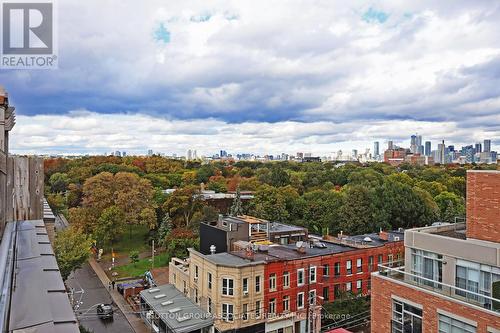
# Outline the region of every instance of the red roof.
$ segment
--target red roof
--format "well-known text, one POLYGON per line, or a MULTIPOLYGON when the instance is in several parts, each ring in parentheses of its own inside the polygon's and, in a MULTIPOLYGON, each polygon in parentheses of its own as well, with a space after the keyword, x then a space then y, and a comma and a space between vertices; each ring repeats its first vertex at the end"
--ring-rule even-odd
POLYGON ((339 329, 335 329, 327 332, 328 333, 352 333, 352 332, 347 330, 343 328, 337 328, 339 329))

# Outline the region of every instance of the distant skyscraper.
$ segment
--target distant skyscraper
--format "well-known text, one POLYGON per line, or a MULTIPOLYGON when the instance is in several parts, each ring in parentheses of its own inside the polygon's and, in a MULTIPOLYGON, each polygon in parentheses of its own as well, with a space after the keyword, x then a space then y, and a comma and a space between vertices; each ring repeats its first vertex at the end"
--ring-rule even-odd
POLYGON ((431 141, 426 141, 425 144, 425 156, 431 156, 432 150, 431 145, 431 141))
POLYGON ((151 149, 149 149, 147 153, 149 155, 147 156, 152 156, 153 154, 153 150, 151 149))
POLYGON ((353 149, 352 152, 353 158, 356 159, 358 158, 358 151, 355 149, 353 149))
POLYGON ((491 152, 491 140, 484 140, 483 148, 484 150, 482 151, 487 152, 491 152))
POLYGON ((438 154, 439 158, 436 162, 440 163, 441 164, 445 164, 446 154, 446 149, 445 144, 443 139, 442 143, 438 144, 438 154))
POLYGON ((188 149, 186 158, 188 159, 186 160, 192 160, 192 150, 190 149, 188 149))
POLYGON ((388 149, 390 150, 394 149, 394 146, 393 141, 388 141, 388 149))
POLYGON ((417 151, 417 136, 415 135, 411 135, 410 149, 411 153, 416 153, 417 151))
POLYGON ((476 143, 475 146, 476 153, 481 153, 482 151, 482 144, 480 143, 476 143))
POLYGON ((379 154, 380 156, 379 147, 379 142, 377 141, 375 142, 374 143, 374 158, 378 158, 379 154))

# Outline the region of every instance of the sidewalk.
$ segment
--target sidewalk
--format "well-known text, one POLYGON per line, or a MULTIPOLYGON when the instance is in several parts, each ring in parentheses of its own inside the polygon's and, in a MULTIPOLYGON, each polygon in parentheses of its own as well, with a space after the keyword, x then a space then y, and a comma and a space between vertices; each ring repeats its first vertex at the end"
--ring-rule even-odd
POLYGON ((104 286, 106 288, 107 288, 115 304, 118 306, 125 316, 127 320, 132 327, 136 333, 147 333, 151 332, 150 328, 147 326, 139 316, 135 314, 129 305, 122 296, 117 290, 109 290, 108 285, 110 281, 105 272, 102 268, 97 262, 94 258, 90 258, 89 263, 91 267, 94 271, 104 286))

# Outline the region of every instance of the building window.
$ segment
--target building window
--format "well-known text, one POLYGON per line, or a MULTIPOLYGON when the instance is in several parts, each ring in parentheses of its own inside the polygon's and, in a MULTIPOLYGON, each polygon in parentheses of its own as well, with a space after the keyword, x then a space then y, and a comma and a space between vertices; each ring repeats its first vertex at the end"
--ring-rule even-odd
POLYGON ((356 262, 357 272, 358 273, 362 272, 363 271, 362 266, 362 258, 358 258, 356 262))
POLYGON ((297 308, 299 309, 303 309, 304 307, 304 293, 302 292, 297 294, 297 308))
POLYGON ((346 285, 346 291, 349 292, 352 290, 352 286, 351 282, 347 282, 346 285))
POLYGON ((269 304, 269 314, 273 315, 276 314, 276 299, 274 298, 272 299, 270 299, 269 304))
POLYGON ((277 278, 276 274, 271 274, 269 278, 269 287, 270 291, 276 291, 276 278, 277 278))
POLYGON ((476 327, 467 323, 461 321, 441 314, 439 314, 439 333, 476 333, 476 327))
POLYGON ((234 283, 233 279, 225 278, 223 278, 222 281, 222 295, 229 296, 233 296, 234 294, 234 283))
POLYGON ((255 314, 256 318, 259 318, 261 313, 261 301, 256 301, 255 306, 255 314))
POLYGON ((194 288, 194 298, 195 298, 194 300, 197 305, 199 301, 198 289, 196 288, 194 288))
POLYGON ((336 262, 334 265, 334 273, 335 277, 341 276, 340 275, 341 273, 340 262, 336 262))
POLYGON ((316 281, 316 274, 317 270, 316 266, 313 266, 309 268, 309 282, 311 283, 315 283, 316 281))
POLYGON ((283 312, 288 312, 290 309, 290 296, 287 295, 283 297, 283 312))
POLYGON ((378 265, 383 265, 383 256, 384 255, 380 254, 378 256, 378 265))
POLYGON ((361 293, 362 291, 362 280, 360 279, 361 280, 357 280, 356 283, 356 288, 358 293, 361 293))
POLYGON ((300 286, 304 285, 305 281, 304 277, 305 273, 304 269, 302 268, 297 270, 297 285, 300 286))
POLYGON ((316 290, 310 290, 309 293, 309 304, 312 304, 310 305, 316 304, 316 290))
POLYGON ((373 256, 369 256, 368 261, 368 268, 369 272, 372 272, 374 269, 374 258, 373 256))
POLYGON ((392 313, 392 333, 422 333, 422 310, 416 307, 406 303, 397 300, 393 300, 392 313))
POLYGON ((249 292, 248 285, 248 278, 243 278, 242 283, 242 290, 244 295, 248 295, 248 290, 249 292))
POLYGON ((196 264, 195 268, 195 272, 194 277, 196 281, 199 277, 199 268, 196 264))
POLYGON ((330 270, 328 263, 327 265, 326 263, 323 267, 323 276, 328 277, 330 274, 329 270, 330 270))
POLYGON ((211 291, 212 287, 212 275, 209 271, 208 276, 208 289, 210 289, 211 291))
POLYGON ((334 299, 337 299, 341 297, 341 285, 339 284, 335 284, 334 287, 334 299))
POLYGON ((242 320, 244 321, 248 320, 248 304, 246 303, 242 305, 242 320))
POLYGON ((393 258, 394 258, 393 254, 388 254, 388 265, 389 267, 393 267, 393 260, 394 262, 393 258))
POLYGON ((329 301, 329 287, 323 287, 323 297, 324 301, 329 301))
POLYGON ((290 276, 289 272, 284 272, 283 275, 283 287, 285 288, 289 288, 290 286, 290 276))
POLYGON ((493 302, 489 299, 476 294, 479 294, 493 298, 494 290, 500 290, 500 271, 498 268, 458 259, 456 265, 456 287, 459 288, 470 291, 470 293, 460 290, 455 291, 456 294, 478 302, 484 305, 485 308, 496 310, 500 310, 500 302, 493 302))
POLYGON ((417 277, 413 277, 415 282, 436 288, 442 288, 442 284, 433 282, 434 281, 438 282, 442 282, 442 255, 426 251, 412 249, 412 274, 425 278, 425 280, 417 277))
POLYGON ((234 306, 231 304, 223 303, 222 306, 222 320, 228 322, 232 322, 234 318, 234 306))
POLYGON ((258 293, 261 291, 261 278, 260 276, 256 276, 255 279, 255 292, 258 293))
POLYGON ((351 260, 347 260, 346 265, 346 270, 348 275, 351 274, 352 274, 352 262, 351 260))
POLYGON ((213 303, 212 304, 212 299, 209 297, 208 296, 207 303, 207 309, 209 313, 212 313, 213 303))
POLYGON ((187 295, 188 293, 187 284, 185 280, 183 282, 183 291, 184 295, 188 296, 187 295))

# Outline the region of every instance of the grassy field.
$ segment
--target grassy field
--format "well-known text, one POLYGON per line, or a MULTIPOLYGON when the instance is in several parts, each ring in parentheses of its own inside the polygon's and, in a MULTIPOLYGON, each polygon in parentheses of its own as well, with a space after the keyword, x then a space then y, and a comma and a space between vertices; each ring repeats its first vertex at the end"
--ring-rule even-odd
MULTIPOLYGON (((151 268, 151 258, 140 259, 137 263, 132 263, 116 267, 115 270, 119 274, 118 278, 125 277, 133 277, 142 275, 151 268)), ((155 267, 159 267, 168 265, 168 260, 169 262, 170 256, 166 253, 159 253, 155 258, 155 267)))
MULTIPOLYGON (((127 225, 123 234, 120 240, 113 245, 113 248, 116 253, 123 255, 128 256, 130 252, 135 250, 141 253, 147 251, 151 251, 147 241, 149 231, 148 227, 143 225, 133 225, 129 226, 127 225)), ((107 251, 108 253, 111 251, 107 251)))

